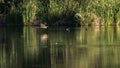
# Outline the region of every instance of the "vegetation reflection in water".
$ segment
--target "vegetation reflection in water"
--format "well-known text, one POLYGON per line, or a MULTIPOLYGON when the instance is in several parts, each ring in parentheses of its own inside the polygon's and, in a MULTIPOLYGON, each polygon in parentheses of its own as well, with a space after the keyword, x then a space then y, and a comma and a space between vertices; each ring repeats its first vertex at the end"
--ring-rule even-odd
POLYGON ((30 27, 18 28, 18 26, 15 30, 15 28, 1 28, 0 31, 0 68, 119 68, 120 60, 119 62, 120 53, 119 55, 120 48, 119 43, 120 45, 120 27, 84 27, 72 29, 71 27, 70 31, 66 31, 64 28, 60 28, 42 29, 34 27, 30 27))

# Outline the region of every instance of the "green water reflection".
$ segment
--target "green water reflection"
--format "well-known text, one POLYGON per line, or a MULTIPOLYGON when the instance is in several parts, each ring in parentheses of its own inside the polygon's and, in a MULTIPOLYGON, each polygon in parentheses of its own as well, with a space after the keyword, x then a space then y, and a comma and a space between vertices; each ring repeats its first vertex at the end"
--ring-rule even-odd
POLYGON ((19 27, 13 27, 15 28, 10 27, 4 28, 6 27, 1 27, 0 30, 0 68, 120 68, 120 27, 87 27, 75 28, 71 28, 66 30, 66 28, 55 28, 43 29, 36 27, 23 27, 25 28, 19 27))

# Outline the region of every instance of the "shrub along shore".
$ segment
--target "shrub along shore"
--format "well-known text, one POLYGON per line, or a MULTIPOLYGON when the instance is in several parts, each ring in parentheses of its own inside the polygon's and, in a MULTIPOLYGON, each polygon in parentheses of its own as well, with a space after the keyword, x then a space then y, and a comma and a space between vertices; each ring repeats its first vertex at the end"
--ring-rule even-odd
POLYGON ((105 26, 112 25, 120 25, 120 1, 118 0, 12 0, 14 1, 10 0, 0 0, 0 13, 5 15, 6 21, 6 25, 37 25, 56 26, 68 26, 73 27, 87 25, 87 26, 98 25, 107 25, 105 26), (4 13, 3 11, 4 9, 4 13))

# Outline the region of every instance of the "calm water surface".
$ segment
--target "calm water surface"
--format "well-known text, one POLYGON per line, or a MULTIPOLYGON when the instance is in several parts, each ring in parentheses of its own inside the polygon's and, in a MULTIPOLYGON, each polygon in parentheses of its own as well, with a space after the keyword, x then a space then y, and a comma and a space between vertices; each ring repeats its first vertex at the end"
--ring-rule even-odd
POLYGON ((16 27, 12 28, 13 27, 6 27, 8 28, 1 27, 0 30, 0 68, 120 68, 120 27, 90 27, 72 28, 68 29, 64 28, 55 28, 43 29, 36 27, 23 27, 25 28, 20 27, 16 27))

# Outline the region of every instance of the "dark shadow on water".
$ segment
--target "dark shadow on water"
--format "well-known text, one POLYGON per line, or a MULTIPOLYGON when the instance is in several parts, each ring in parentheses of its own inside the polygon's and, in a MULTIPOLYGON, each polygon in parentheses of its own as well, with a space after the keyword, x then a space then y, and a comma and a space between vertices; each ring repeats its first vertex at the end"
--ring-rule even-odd
POLYGON ((5 28, 6 27, 0 27, 0 42, 1 44, 0 45, 5 44, 6 33, 5 28))

